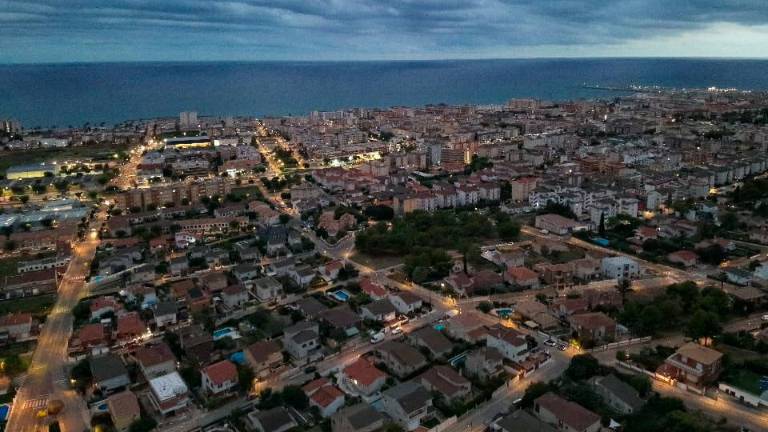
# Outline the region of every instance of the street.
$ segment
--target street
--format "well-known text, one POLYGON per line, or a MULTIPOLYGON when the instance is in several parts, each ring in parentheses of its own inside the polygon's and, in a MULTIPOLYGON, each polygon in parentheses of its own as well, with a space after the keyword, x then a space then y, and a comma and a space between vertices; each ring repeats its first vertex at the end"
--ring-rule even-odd
MULTIPOLYGON (((46 419, 38 417, 38 412, 46 407, 47 401, 57 399, 64 402, 64 409, 58 418, 63 431, 80 432, 89 428, 89 418, 83 399, 73 390, 69 389, 68 379, 63 371, 68 359, 67 353, 68 341, 71 336, 73 323, 72 309, 85 294, 84 283, 82 276, 87 275, 99 241, 95 233, 89 233, 86 240, 73 245, 73 257, 59 286, 57 301, 42 328, 26 379, 16 395, 6 430, 17 432, 28 432, 37 431, 43 425, 47 431, 46 419)), ((102 209, 91 223, 98 227, 106 218, 106 210, 102 209)))

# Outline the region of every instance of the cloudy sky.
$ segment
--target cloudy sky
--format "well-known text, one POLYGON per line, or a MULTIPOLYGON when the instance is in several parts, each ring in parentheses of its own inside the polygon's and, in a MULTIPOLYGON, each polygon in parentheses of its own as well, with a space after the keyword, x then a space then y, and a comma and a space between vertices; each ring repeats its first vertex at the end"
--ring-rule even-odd
POLYGON ((0 63, 161 60, 339 60, 619 56, 768 57, 768 0, 231 0, 0 0, 0 63))

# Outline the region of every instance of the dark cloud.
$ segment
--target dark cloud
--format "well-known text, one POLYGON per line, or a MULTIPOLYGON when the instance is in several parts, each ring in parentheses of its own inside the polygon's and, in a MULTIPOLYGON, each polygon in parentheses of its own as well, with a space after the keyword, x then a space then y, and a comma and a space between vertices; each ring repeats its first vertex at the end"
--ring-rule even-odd
POLYGON ((30 0, 0 0, 0 61, 161 60, 324 58, 404 58, 505 55, 517 48, 532 50, 546 46, 572 46, 588 52, 590 47, 624 43, 701 29, 720 22, 748 26, 765 26, 768 22, 768 0, 271 0, 30 0))

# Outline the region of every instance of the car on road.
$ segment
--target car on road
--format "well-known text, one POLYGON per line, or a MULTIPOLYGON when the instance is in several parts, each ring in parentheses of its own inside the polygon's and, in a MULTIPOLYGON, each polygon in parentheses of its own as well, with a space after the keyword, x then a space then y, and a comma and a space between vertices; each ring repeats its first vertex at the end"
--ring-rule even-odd
POLYGON ((768 321, 768 314, 764 314, 766 315, 762 315, 761 319, 764 321, 768 321))
POLYGON ((557 343, 552 339, 548 339, 543 342, 545 346, 553 347, 557 346, 557 343))
POLYGON ((398 335, 403 333, 403 331, 401 327, 396 327, 392 329, 391 332, 392 335, 398 335))
POLYGON ((560 351, 565 351, 567 349, 567 345, 565 344, 561 344, 557 346, 560 351))
POLYGON ((371 336, 370 342, 371 344, 375 344, 380 342, 384 340, 385 336, 383 332, 378 332, 371 336))

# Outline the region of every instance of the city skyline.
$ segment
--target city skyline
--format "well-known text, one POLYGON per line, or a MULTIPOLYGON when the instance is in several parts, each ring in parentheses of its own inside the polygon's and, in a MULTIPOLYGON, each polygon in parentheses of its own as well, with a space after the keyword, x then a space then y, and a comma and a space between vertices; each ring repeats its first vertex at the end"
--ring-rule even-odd
POLYGON ((115 61, 334 60, 408 60, 561 57, 710 57, 765 58, 763 47, 768 43, 768 11, 760 1, 711 1, 664 4, 657 0, 637 0, 615 4, 587 1, 536 2, 503 0, 387 2, 353 1, 308 2, 285 0, 277 2, 257 1, 206 2, 193 0, 155 3, 118 0, 106 2, 83 0, 61 4, 53 0, 35 1, 4 1, 0 19, 0 49, 4 54, 1 63, 42 63, 115 61))

